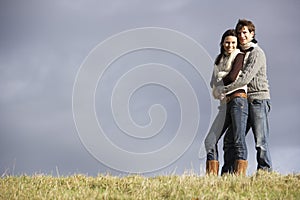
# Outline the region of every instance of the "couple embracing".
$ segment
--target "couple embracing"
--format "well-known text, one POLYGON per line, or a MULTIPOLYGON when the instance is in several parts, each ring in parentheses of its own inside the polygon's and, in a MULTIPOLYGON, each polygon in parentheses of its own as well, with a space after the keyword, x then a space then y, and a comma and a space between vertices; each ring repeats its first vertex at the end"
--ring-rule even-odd
POLYGON ((272 171, 271 159, 268 145, 269 141, 269 132, 268 115, 271 109, 269 87, 267 78, 266 59, 264 52, 258 45, 255 39, 255 26, 251 21, 243 19, 238 21, 235 28, 227 30, 222 36, 220 44, 220 53, 216 58, 210 86, 211 85, 213 92, 213 96, 220 101, 219 111, 205 139, 205 146, 207 155, 206 162, 206 173, 211 174, 218 175, 219 171, 218 150, 218 141, 225 132, 223 148, 224 152, 224 164, 220 174, 232 173, 239 175, 246 175, 248 165, 247 156, 247 147, 245 137, 251 127, 256 145, 257 170, 263 170, 272 171))

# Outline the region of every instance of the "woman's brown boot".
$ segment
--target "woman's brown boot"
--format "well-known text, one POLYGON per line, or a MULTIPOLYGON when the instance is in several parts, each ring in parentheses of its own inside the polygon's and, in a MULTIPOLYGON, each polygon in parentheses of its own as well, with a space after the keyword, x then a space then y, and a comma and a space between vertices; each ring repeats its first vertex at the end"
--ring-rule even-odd
POLYGON ((219 162, 216 160, 207 160, 206 163, 206 174, 209 175, 216 175, 217 177, 219 170, 219 162))

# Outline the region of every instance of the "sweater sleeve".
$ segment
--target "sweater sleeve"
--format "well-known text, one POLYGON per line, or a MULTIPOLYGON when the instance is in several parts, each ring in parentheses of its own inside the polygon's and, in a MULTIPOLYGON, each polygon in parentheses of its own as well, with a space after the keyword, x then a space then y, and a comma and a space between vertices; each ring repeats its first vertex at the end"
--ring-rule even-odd
POLYGON ((241 75, 232 83, 226 86, 225 87, 223 91, 224 92, 226 92, 231 91, 235 89, 249 84, 250 82, 258 72, 261 67, 266 61, 266 59, 264 53, 258 49, 254 50, 253 50, 250 52, 244 67, 241 75))
POLYGON ((226 86, 235 81, 239 73, 243 66, 244 59, 244 55, 243 53, 239 53, 235 58, 233 62, 231 71, 222 79, 225 86, 226 86))
POLYGON ((212 87, 216 85, 215 75, 214 72, 214 70, 213 70, 210 83, 211 88, 214 88, 212 87))

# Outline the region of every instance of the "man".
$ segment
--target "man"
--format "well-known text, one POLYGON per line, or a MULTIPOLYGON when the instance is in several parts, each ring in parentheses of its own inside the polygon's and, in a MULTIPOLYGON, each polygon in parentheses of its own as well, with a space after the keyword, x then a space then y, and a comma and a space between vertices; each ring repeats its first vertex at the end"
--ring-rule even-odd
MULTIPOLYGON (((257 156, 257 170, 263 170, 272 171, 272 163, 268 144, 269 142, 269 130, 268 115, 271 108, 269 86, 267 78, 267 73, 266 58, 263 50, 257 45, 257 41, 255 39, 255 26, 251 21, 243 19, 238 21, 235 29, 237 33, 241 50, 245 52, 244 66, 241 74, 236 81, 229 85, 221 88, 221 92, 224 93, 247 84, 248 90, 248 104, 249 112, 246 135, 251 126, 253 132, 256 146, 257 156)), ((222 174, 227 173, 231 173, 234 168, 233 147, 232 130, 229 128, 224 138, 224 165, 222 168, 222 174)))

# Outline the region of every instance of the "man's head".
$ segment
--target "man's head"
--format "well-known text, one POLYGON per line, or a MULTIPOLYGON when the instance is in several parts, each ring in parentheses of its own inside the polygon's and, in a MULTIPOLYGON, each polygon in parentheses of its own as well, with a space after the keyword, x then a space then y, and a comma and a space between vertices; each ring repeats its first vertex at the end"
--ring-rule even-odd
POLYGON ((253 23, 251 21, 243 19, 240 19, 237 24, 235 28, 235 30, 237 34, 239 41, 241 45, 244 45, 250 42, 254 39, 255 35, 255 27, 253 23))

